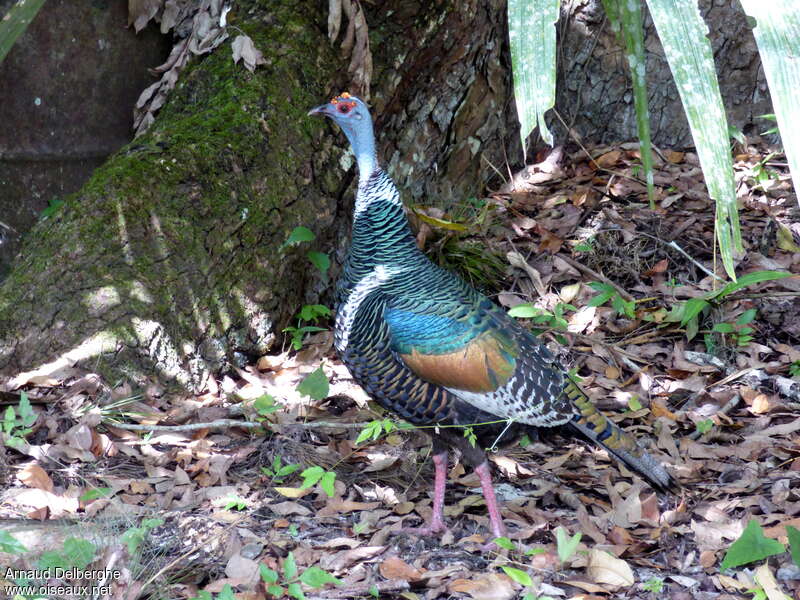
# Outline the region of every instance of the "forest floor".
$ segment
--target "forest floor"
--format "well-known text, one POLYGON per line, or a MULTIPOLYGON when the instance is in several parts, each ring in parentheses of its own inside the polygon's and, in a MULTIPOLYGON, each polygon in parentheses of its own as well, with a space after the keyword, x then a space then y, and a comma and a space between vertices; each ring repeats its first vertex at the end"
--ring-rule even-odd
MULTIPOLYGON (((107 598, 193 598, 265 598, 268 592, 310 598, 628 599, 800 599, 800 534, 789 544, 800 521, 800 216, 784 156, 758 140, 734 151, 744 252, 737 266, 742 286, 727 287, 711 273, 723 273, 713 251, 714 205, 709 201, 696 154, 662 151, 656 163, 656 210, 649 210, 634 145, 591 149, 592 162, 578 149, 528 169, 485 198, 447 211, 416 207, 419 241, 434 258, 459 270, 533 328, 577 373, 596 404, 661 457, 682 486, 676 493, 658 496, 603 451, 549 434, 491 454, 496 485, 509 535, 496 550, 486 550, 488 518, 476 475, 451 462, 445 512, 449 531, 428 539, 399 529, 422 525, 431 512, 430 440, 422 432, 390 426, 334 357, 330 330, 307 336, 299 352, 289 347, 215 383, 203 396, 177 397, 155 387, 136 397, 126 385, 107 390, 92 374, 66 370, 62 379, 33 379, 4 395, 6 446, 0 449, 0 565, 29 569, 50 566, 108 569, 97 576, 60 582, 106 585, 107 598), (756 271, 792 273, 794 277, 748 284, 756 271), (23 390, 33 407, 19 402, 23 390)), ((13 592, 7 572, 0 573, 0 594, 13 592)), ((28 581, 41 583, 41 573, 27 573, 28 581)))

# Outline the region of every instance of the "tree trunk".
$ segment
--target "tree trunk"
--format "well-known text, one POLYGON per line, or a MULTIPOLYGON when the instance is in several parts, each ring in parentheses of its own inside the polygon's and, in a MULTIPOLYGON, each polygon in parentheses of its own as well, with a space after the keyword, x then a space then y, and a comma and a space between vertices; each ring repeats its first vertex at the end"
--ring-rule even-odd
MULTIPOLYGON (((305 111, 348 86, 327 87, 337 62, 325 36, 327 11, 317 0, 278 3, 238 2, 237 13, 248 17, 238 26, 251 36, 268 61, 253 74, 232 63, 228 43, 187 70, 151 130, 114 156, 56 216, 37 225, 30 235, 11 275, 0 289, 0 372, 13 374, 49 364, 48 370, 77 362, 113 383, 123 377, 142 385, 154 378, 196 391, 204 388, 207 378, 268 349, 299 306, 329 289, 309 267, 303 248, 281 248, 292 228, 305 224, 317 233, 316 250, 335 249, 334 263, 340 263, 349 227, 352 195, 345 193, 355 173, 342 136, 329 124, 310 120, 305 111)), ((377 120, 379 152, 407 201, 441 205, 482 194, 498 170, 518 165, 521 157, 508 60, 505 4, 504 0, 445 2, 396 0, 367 7, 375 67, 372 104, 377 120)), ((581 22, 591 2, 565 22, 567 28, 584 31, 582 43, 570 44, 571 35, 562 35, 566 69, 562 114, 570 115, 569 97, 597 110, 574 109, 579 125, 600 134, 597 118, 605 118, 605 131, 632 138, 633 117, 611 118, 631 109, 621 53, 583 62, 589 80, 573 93, 581 66, 569 53, 581 54, 603 19, 581 22)), ((677 139, 666 121, 656 119, 656 140, 677 139)), ((672 98, 653 107, 655 114, 666 114, 679 100, 672 98)))
POLYGON ((307 225, 320 235, 314 246, 325 250, 333 241, 338 208, 337 201, 346 187, 335 166, 342 153, 305 112, 324 97, 335 59, 321 32, 315 1, 258 12, 240 26, 264 53, 268 63, 253 74, 232 62, 229 44, 187 69, 152 129, 113 156, 56 215, 37 224, 27 237, 21 255, 0 291, 0 369, 9 375, 49 364, 48 370, 77 362, 114 382, 124 377, 141 385, 153 378, 197 391, 203 387, 209 375, 245 360, 245 355, 266 351, 275 338, 276 324, 284 323, 297 310, 314 279, 301 249, 280 247, 294 226, 307 225))

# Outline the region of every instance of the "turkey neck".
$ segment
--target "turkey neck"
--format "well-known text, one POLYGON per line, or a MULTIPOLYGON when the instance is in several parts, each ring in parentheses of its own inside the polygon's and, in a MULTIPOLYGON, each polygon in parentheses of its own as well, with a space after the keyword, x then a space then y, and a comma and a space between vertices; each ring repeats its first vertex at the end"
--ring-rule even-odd
POLYGON ((351 245, 348 260, 347 278, 353 281, 357 281, 368 275, 377 265, 392 267, 406 267, 420 260, 422 255, 417 247, 396 188, 390 177, 378 166, 367 179, 360 180, 356 198, 356 204, 354 213, 351 245))

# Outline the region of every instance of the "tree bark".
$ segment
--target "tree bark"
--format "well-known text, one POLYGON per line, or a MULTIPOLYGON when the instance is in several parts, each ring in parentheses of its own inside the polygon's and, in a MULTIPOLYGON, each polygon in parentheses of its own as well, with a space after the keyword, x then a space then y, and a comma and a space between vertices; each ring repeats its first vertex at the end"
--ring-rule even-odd
POLYGON ((11 375, 48 365, 44 372, 75 363, 102 374, 109 383, 124 377, 142 386, 153 379, 197 391, 203 388, 209 375, 245 361, 248 355, 265 351, 274 340, 278 324, 286 323, 316 280, 301 249, 280 247, 294 226, 303 224, 320 235, 313 248, 326 249, 333 241, 339 199, 345 187, 334 165, 343 153, 305 113, 325 95, 335 56, 323 39, 316 2, 292 3, 266 11, 243 2, 243 15, 250 7, 255 14, 239 25, 264 53, 268 63, 254 74, 233 63, 228 45, 187 69, 152 129, 113 156, 55 216, 42 221, 29 233, 13 271, 0 290, 0 370, 11 375))
MULTIPOLYGON (((195 391, 202 390, 208 378, 267 350, 302 303, 311 301, 330 290, 308 265, 303 248, 281 248, 291 229, 300 224, 316 231, 315 250, 334 250, 334 264, 342 262, 353 197, 346 192, 355 172, 343 138, 330 124, 310 120, 305 111, 346 87, 343 75, 333 76, 338 86, 327 86, 339 62, 325 37, 327 9, 315 0, 267 4, 238 2, 237 13, 250 16, 237 25, 251 36, 268 61, 253 74, 232 63, 228 43, 187 70, 150 131, 116 154, 56 216, 41 223, 28 235, 21 257, 0 291, 0 373, 15 374, 49 364, 47 371, 76 362, 114 382, 124 378, 141 385, 155 379, 195 391)), ((510 75, 504 0, 425 1, 395 0, 366 7, 375 67, 372 104, 377 126, 379 151, 407 202, 443 205, 483 193, 486 185, 499 186, 497 173, 519 165, 521 157, 510 75)), ((601 137, 633 138, 635 129, 622 52, 610 50, 610 34, 590 1, 564 21, 562 66, 565 71, 559 107, 564 116, 576 115, 576 126, 601 137), (592 59, 587 51, 593 35, 599 35, 600 59, 592 59)), ((675 111, 679 99, 657 89, 653 97, 656 143, 684 140, 675 111)), ((721 43, 720 55, 734 44, 721 43)))

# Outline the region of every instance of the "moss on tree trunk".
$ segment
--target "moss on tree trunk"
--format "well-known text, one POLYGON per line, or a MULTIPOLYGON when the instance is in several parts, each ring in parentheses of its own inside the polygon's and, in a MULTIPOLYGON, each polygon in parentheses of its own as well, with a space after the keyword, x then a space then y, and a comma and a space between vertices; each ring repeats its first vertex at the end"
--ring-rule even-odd
POLYGON ((296 311, 313 276, 302 251, 291 248, 279 250, 292 228, 301 224, 317 231, 319 247, 331 243, 342 177, 331 164, 342 154, 323 133, 322 124, 307 118, 305 112, 327 94, 326 86, 334 65, 330 47, 320 41, 317 12, 311 2, 255 12, 256 17, 239 25, 264 53, 267 63, 253 74, 233 63, 228 45, 195 64, 184 74, 151 130, 114 155, 56 215, 39 223, 28 236, 20 259, 0 290, 0 370, 14 374, 49 363, 70 364, 79 361, 112 382, 123 376, 142 385, 153 377, 198 391, 207 377, 228 365, 243 362, 246 353, 264 352, 275 338, 275 323, 284 323, 296 311))

